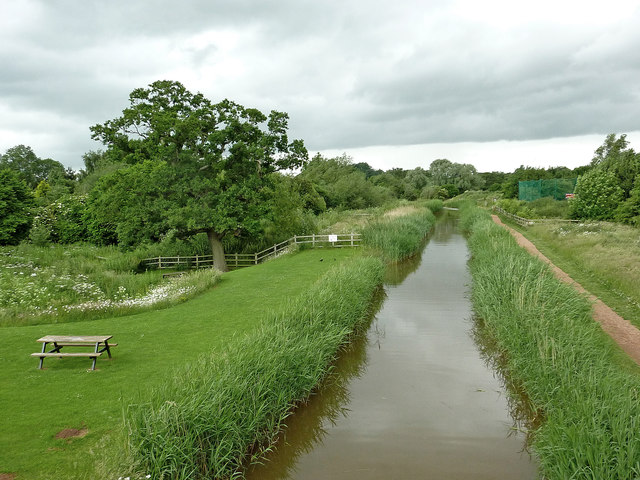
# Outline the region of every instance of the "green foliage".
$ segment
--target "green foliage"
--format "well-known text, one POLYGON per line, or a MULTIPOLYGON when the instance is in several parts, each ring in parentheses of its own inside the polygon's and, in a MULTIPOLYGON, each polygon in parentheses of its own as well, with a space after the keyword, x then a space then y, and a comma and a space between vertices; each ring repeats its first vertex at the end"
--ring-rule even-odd
POLYGON ((635 179, 640 175, 640 154, 638 154, 632 149, 628 147, 628 142, 624 133, 618 139, 615 134, 610 134, 606 138, 602 146, 597 149, 591 163, 591 167, 611 173, 616 177, 617 183, 622 190, 624 199, 629 197, 630 193, 634 186, 635 179))
POLYGON ((375 184, 376 176, 371 177, 371 182, 367 180, 366 174, 352 164, 350 157, 344 156, 327 159, 318 154, 303 167, 299 177, 311 183, 323 198, 327 208, 352 209, 361 209, 381 205, 391 200, 393 196, 389 188, 375 184))
POLYGON ((0 245, 7 245, 16 244, 26 237, 31 226, 32 220, 31 210, 34 204, 34 199, 30 191, 24 181, 20 179, 19 175, 12 170, 0 168, 0 245))
POLYGON ((52 185, 59 185, 65 190, 61 193, 69 193, 75 174, 70 170, 65 170, 64 166, 58 162, 50 159, 39 159, 30 147, 22 145, 18 145, 7 150, 4 155, 0 155, 0 169, 8 168, 18 173, 31 189, 34 189, 41 181, 45 180, 52 185))
POLYGON ((472 300, 477 314, 497 346, 496 360, 512 383, 525 394, 528 410, 544 422, 532 433, 532 448, 539 460, 541 477, 551 479, 628 479, 640 476, 640 443, 637 436, 640 407, 637 399, 640 383, 637 366, 621 354, 602 330, 591 318, 591 305, 581 294, 555 278, 547 266, 521 249, 507 231, 493 224, 487 212, 474 209, 465 213, 461 223, 471 232, 469 243, 472 254, 470 266, 473 279, 472 300))
POLYGON ((288 115, 274 110, 267 116, 256 109, 244 107, 228 100, 213 104, 201 94, 193 94, 178 82, 156 81, 147 88, 136 89, 130 95, 130 106, 124 109, 122 116, 91 128, 93 138, 102 141, 108 148, 109 157, 133 166, 101 179, 100 194, 90 196, 90 209, 93 216, 91 234, 98 237, 100 229, 112 223, 119 242, 133 244, 143 238, 153 241, 172 228, 186 235, 206 232, 209 236, 217 267, 226 269, 220 239, 229 234, 247 233, 251 235, 259 230, 260 220, 266 213, 265 204, 270 172, 303 166, 307 159, 307 151, 300 139, 289 142, 287 135, 288 115), (110 220, 100 215, 101 205, 107 208, 116 215, 110 220), (124 193, 129 188, 128 194, 118 200, 115 191, 124 193), (149 181, 146 174, 151 174, 156 181, 149 181), (111 202, 104 201, 101 196, 108 196, 111 202), (140 206, 143 196, 148 197, 140 206))
POLYGON ((222 353, 204 356, 197 362, 179 370, 166 385, 145 394, 140 403, 129 407, 127 413, 130 448, 138 462, 140 472, 156 478, 233 478, 247 462, 258 461, 271 446, 294 406, 309 397, 313 389, 328 372, 337 353, 353 333, 366 327, 371 298, 377 286, 382 282, 383 266, 378 259, 360 258, 330 271, 304 294, 268 316, 258 330, 229 342, 222 353))
POLYGON ((497 202, 497 206, 512 214, 525 218, 535 219, 540 218, 568 218, 570 211, 570 203, 565 200, 556 200, 550 197, 545 197, 530 202, 514 199, 501 199, 497 202))
POLYGON ((576 186, 575 197, 571 203, 571 214, 573 218, 584 218, 604 220, 613 218, 614 212, 622 200, 624 195, 623 191, 618 184, 618 180, 613 173, 600 169, 593 169, 579 178, 576 186))
POLYGON ((620 222, 627 223, 638 226, 640 226, 640 174, 635 178, 634 186, 629 193, 629 197, 617 207, 614 215, 616 220, 620 222))
POLYGON ((437 159, 430 164, 429 171, 433 185, 445 186, 450 194, 453 192, 453 188, 447 188, 447 185, 450 185, 456 189, 456 193, 452 194, 449 198, 454 196, 463 191, 480 188, 483 184, 483 179, 477 172, 474 166, 467 164, 460 164, 452 162, 446 159, 437 159))
POLYGON ((438 199, 431 199, 423 202, 424 206, 430 210, 434 213, 436 213, 442 210, 444 206, 444 202, 442 200, 438 199))
POLYGON ((389 261, 399 261, 417 253, 423 240, 435 222, 435 216, 429 208, 423 208, 417 211, 413 211, 401 216, 383 217, 375 221, 370 222, 362 229, 362 238, 363 244, 380 251, 383 257, 389 261))
POLYGON ((141 250, 129 253, 123 253, 114 248, 78 244, 71 246, 48 245, 50 241, 49 232, 45 230, 42 241, 35 237, 38 227, 34 226, 31 237, 34 246, 24 243, 16 247, 0 249, 0 325, 12 325, 66 322, 126 313, 164 306, 195 295, 210 287, 217 279, 217 274, 203 275, 187 275, 170 284, 163 282, 161 272, 135 273, 141 258, 147 257, 148 251, 141 250))

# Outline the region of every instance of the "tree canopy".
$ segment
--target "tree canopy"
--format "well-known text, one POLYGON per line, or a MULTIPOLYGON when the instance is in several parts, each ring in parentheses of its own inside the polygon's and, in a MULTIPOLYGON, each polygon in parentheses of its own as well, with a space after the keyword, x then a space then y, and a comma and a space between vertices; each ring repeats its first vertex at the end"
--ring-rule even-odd
POLYGON ((31 209, 34 204, 33 196, 24 181, 19 177, 18 173, 9 169, 0 169, 0 245, 16 244, 26 237, 29 232, 32 222, 31 209))
POLYGON ((266 207, 271 172, 301 167, 309 159, 302 140, 288 141, 288 114, 272 110, 268 117, 257 109, 244 107, 229 100, 213 103, 199 93, 193 94, 177 81, 156 81, 148 87, 134 90, 129 97, 130 106, 124 109, 121 116, 90 128, 93 138, 102 142, 107 148, 106 155, 114 162, 123 162, 131 166, 101 178, 90 196, 90 209, 96 222, 108 221, 114 223, 118 239, 127 242, 148 238, 152 240, 172 229, 185 236, 203 232, 207 232, 217 269, 227 270, 221 240, 225 235, 256 231, 266 207), (99 197, 113 198, 110 210, 114 216, 108 220, 100 210, 105 200, 99 197))

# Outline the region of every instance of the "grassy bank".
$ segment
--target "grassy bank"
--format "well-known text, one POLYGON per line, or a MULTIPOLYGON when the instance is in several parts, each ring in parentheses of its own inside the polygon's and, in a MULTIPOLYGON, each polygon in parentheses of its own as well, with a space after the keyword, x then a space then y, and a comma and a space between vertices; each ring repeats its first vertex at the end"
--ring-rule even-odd
POLYGON ((150 474, 154 478, 228 478, 234 475, 242 465, 261 456, 270 445, 295 404, 307 398, 313 389, 327 373, 339 349, 354 331, 366 324, 368 309, 373 292, 382 281, 383 265, 378 259, 360 258, 331 270, 305 293, 278 312, 267 315, 259 329, 231 343, 222 353, 205 356, 176 374, 170 382, 152 393, 145 403, 131 406, 127 417, 132 451, 140 466, 140 474, 150 474))
POLYGON ((101 469, 105 457, 121 462, 123 455, 115 438, 122 422, 122 408, 136 398, 146 398, 163 383, 171 372, 194 362, 202 355, 221 351, 234 337, 242 337, 258 327, 265 311, 278 311, 288 299, 300 296, 323 275, 339 264, 359 254, 355 249, 334 249, 330 260, 319 261, 327 255, 324 250, 309 250, 253 267, 225 274, 214 288, 188 301, 165 309, 127 316, 62 324, 7 327, 0 329, 2 344, 0 351, 0 411, 4 413, 0 434, 0 473, 17 473, 16 480, 107 478, 117 479, 121 474, 108 475, 94 472, 96 466, 101 469), (41 347, 34 340, 48 334, 113 334, 117 344, 113 360, 99 359, 96 372, 86 372, 90 365, 87 359, 46 359, 43 372, 37 369, 37 360, 28 355, 41 347), (87 435, 81 438, 57 439, 56 434, 66 428, 87 429, 87 435))
POLYGON ((526 227, 514 226, 535 244, 545 255, 593 294, 600 298, 620 315, 640 327, 640 247, 640 230, 636 227, 606 222, 588 222, 584 223, 555 223, 526 227))
POLYGON ((470 266, 473 277, 472 297, 475 311, 496 343, 500 363, 509 377, 525 394, 530 410, 543 419, 541 426, 533 433, 532 447, 539 459, 542 474, 548 479, 630 479, 640 475, 640 440, 637 435, 640 424, 640 369, 620 351, 592 319, 590 304, 571 288, 557 280, 544 264, 521 249, 507 232, 493 223, 487 213, 474 208, 465 208, 461 222, 464 228, 470 232, 469 244, 472 255, 470 266))
POLYGON ((363 244, 373 249, 388 261, 396 262, 415 254, 419 249, 422 241, 437 220, 431 209, 438 210, 442 208, 442 201, 431 201, 430 208, 426 207, 417 208, 413 206, 392 210, 381 217, 368 223, 362 230, 363 244))

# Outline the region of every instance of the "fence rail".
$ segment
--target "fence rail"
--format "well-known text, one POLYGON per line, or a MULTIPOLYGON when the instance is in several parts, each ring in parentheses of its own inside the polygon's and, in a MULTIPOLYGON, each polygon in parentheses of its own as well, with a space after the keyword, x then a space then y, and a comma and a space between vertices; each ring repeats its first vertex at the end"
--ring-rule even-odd
MULTIPOLYGON (((270 258, 286 253, 291 246, 298 244, 310 245, 314 248, 333 247, 333 248, 356 247, 361 246, 361 235, 356 233, 348 234, 317 234, 296 236, 256 253, 239 253, 225 254, 225 259, 228 267, 233 268, 245 267, 258 264, 270 258)), ((213 264, 213 255, 196 255, 190 256, 156 257, 143 259, 142 264, 148 268, 165 269, 186 269, 211 268, 213 264)))
POLYGON ((533 225, 537 223, 551 223, 549 222, 573 223, 580 222, 580 220, 560 219, 529 219, 518 216, 510 213, 499 207, 495 206, 494 205, 493 210, 502 215, 513 220, 515 222, 522 226, 529 226, 533 225))

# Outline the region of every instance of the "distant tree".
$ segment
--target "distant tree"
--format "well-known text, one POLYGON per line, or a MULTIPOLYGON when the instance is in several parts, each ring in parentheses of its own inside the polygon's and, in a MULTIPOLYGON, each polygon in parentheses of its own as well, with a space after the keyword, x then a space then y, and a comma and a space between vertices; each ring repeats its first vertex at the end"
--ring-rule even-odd
POLYGON ((636 153, 633 149, 628 147, 628 142, 624 133, 618 137, 614 134, 610 134, 606 138, 603 144, 597 149, 591 162, 591 167, 612 173, 618 179, 618 184, 622 190, 624 199, 629 197, 635 181, 640 172, 640 154, 636 153))
MULTIPOLYGON (((153 238, 170 228, 185 236, 203 232, 207 234, 214 258, 214 265, 221 270, 227 270, 222 239, 225 235, 256 232, 260 227, 260 219, 266 212, 271 172, 301 167, 308 159, 306 148, 301 140, 288 141, 288 115, 274 110, 267 116, 256 109, 244 107, 228 100, 213 104, 200 93, 193 94, 177 81, 156 81, 148 87, 134 90, 129 97, 129 105, 120 117, 92 127, 92 137, 105 145, 110 159, 132 165, 99 180, 95 188, 121 208, 113 212, 118 239, 127 242, 139 241, 143 237, 153 238), (158 181, 152 185, 146 174, 158 181), (113 192, 122 192, 122 198, 117 198, 113 192), (140 209, 146 213, 144 219, 140 214, 140 209)), ((107 207, 104 199, 92 193, 89 200, 89 211, 96 215, 99 204, 107 207)), ((96 225, 102 220, 94 218, 94 234, 96 225)))
POLYGON ((344 155, 332 158, 325 158, 318 154, 303 167, 299 177, 312 183, 316 191, 324 198, 327 208, 357 209, 381 205, 392 198, 388 189, 374 183, 379 176, 374 176, 368 181, 365 174, 361 170, 354 167, 350 157, 344 155))
POLYGON ((454 163, 446 159, 437 159, 431 163, 429 170, 433 184, 438 185, 454 185, 460 191, 465 191, 471 189, 478 189, 483 185, 483 181, 481 177, 474 166, 470 164, 462 164, 454 163))
POLYGON ((496 191, 501 190, 503 184, 508 178, 509 174, 507 173, 496 171, 490 172, 483 172, 478 174, 483 181, 483 189, 491 191, 496 191))
POLYGON ((353 166, 364 173, 367 179, 375 175, 379 175, 379 174, 383 173, 383 171, 379 169, 373 169, 368 163, 364 162, 354 163, 353 166))
POLYGON ((5 168, 0 170, 0 245, 7 245, 16 244, 26 237, 31 226, 32 220, 31 210, 34 205, 34 201, 32 193, 24 181, 19 176, 17 172, 5 168))
POLYGON ((7 150, 4 155, 0 155, 0 169, 7 168, 19 173, 20 177, 24 180, 31 189, 35 189, 38 184, 43 180, 47 180, 50 185, 56 183, 61 183, 65 180, 69 180, 69 176, 73 177, 73 172, 66 170, 62 164, 51 159, 42 159, 36 156, 31 147, 23 145, 18 145, 7 150))

